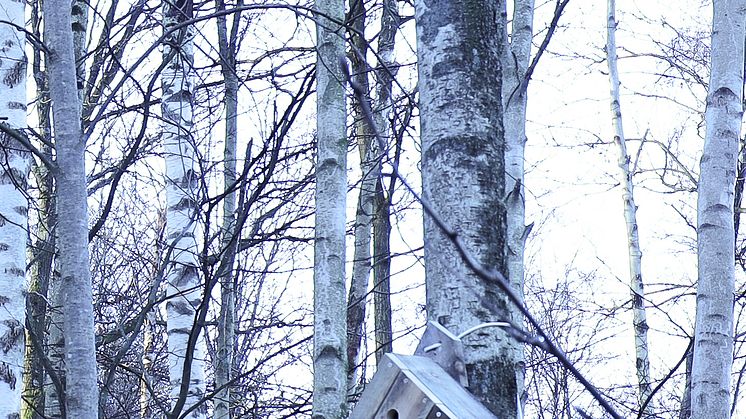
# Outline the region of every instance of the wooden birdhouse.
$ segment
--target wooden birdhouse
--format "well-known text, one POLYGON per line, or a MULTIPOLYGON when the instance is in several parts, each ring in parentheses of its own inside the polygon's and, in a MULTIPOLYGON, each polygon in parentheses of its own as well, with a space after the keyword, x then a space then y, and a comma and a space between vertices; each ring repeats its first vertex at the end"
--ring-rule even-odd
POLYGON ((377 371, 352 412, 350 419, 495 419, 497 418, 464 388, 466 377, 463 361, 463 348, 459 339, 450 333, 438 323, 430 322, 414 356, 394 354, 386 354, 382 359, 377 371))

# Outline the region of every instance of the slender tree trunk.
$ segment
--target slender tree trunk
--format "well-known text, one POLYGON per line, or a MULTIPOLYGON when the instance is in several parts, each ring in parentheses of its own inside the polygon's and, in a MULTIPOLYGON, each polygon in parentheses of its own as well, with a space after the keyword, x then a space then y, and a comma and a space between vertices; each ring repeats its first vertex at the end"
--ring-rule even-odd
MULTIPOLYGON (((221 59, 221 68, 225 86, 224 98, 226 131, 225 136, 223 181, 226 195, 223 200, 222 243, 223 257, 227 261, 222 265, 227 268, 220 273, 221 295, 221 307, 218 325, 217 357, 215 369, 215 388, 223 388, 215 395, 215 409, 214 418, 231 418, 230 404, 231 396, 230 382, 232 378, 233 352, 235 336, 235 293, 233 269, 236 248, 232 241, 236 224, 236 204, 235 193, 228 190, 235 187, 236 177, 236 162, 238 99, 239 81, 237 76, 235 59, 238 28, 240 21, 240 12, 233 15, 232 29, 229 36, 225 15, 217 18, 219 47, 221 59)), ((217 10, 225 10, 225 1, 217 0, 217 10)))
POLYGON ((679 411, 678 419, 689 419, 691 416, 691 387, 693 355, 693 347, 689 349, 689 350, 686 356, 685 367, 685 386, 681 404, 679 411))
MULTIPOLYGON (((375 185, 380 171, 377 163, 378 149, 372 139, 373 134, 369 125, 365 121, 361 105, 357 101, 353 105, 353 114, 355 118, 355 131, 361 161, 360 165, 362 176, 360 184, 354 227, 354 248, 352 277, 347 302, 347 348, 348 370, 348 386, 350 390, 354 389, 356 382, 356 367, 363 337, 363 330, 366 312, 366 301, 371 269, 371 239, 375 185)), ((364 36, 366 21, 366 10, 363 0, 349 0, 349 14, 352 21, 350 35, 352 47, 349 56, 353 76, 365 93, 366 99, 370 102, 370 90, 366 59, 368 51, 368 43, 364 36)))
POLYGON ((314 249, 314 347, 313 352, 314 372, 313 409, 312 418, 317 419, 340 419, 346 416, 347 377, 345 271, 345 218, 347 182, 346 177, 346 111, 342 72, 338 62, 345 54, 343 31, 338 22, 344 21, 344 0, 316 0, 315 6, 324 16, 318 15, 317 32, 317 142, 315 238, 314 249), (337 19, 336 23, 325 17, 337 19))
MULTIPOLYGON (((25 285, 28 204, 25 195, 31 163, 30 153, 6 132, 0 132, 0 345, 3 349, 0 353, 0 417, 17 417, 21 410, 21 394, 24 353, 25 285)), ((26 59, 24 53, 25 35, 6 23, 0 25, 0 43, 3 47, 0 63, 0 115, 8 118, 3 122, 10 128, 18 130, 26 128, 26 59)), ((24 3, 4 0, 0 2, 0 19, 22 27, 25 23, 24 14, 24 3)))
MULTIPOLYGON (((390 281, 390 270, 391 262, 390 239, 391 228, 390 219, 390 195, 393 191, 393 177, 388 198, 384 191, 383 182, 380 178, 380 166, 382 162, 377 162, 378 172, 373 203, 373 251, 374 311, 376 354, 376 363, 380 362, 384 354, 392 351, 392 343, 393 339, 392 324, 390 281)), ((383 138, 390 138, 392 130, 389 118, 392 108, 392 92, 393 76, 397 71, 394 59, 395 38, 400 22, 397 0, 384 0, 381 21, 381 28, 378 38, 378 47, 377 56, 380 61, 375 71, 377 81, 376 88, 376 99, 374 109, 374 121, 383 138)), ((379 149, 379 154, 384 151, 379 149)))
POLYGON ((735 272, 733 199, 741 121, 742 115, 744 46, 746 15, 743 1, 729 0, 714 0, 713 5, 713 22, 711 50, 711 72, 705 117, 706 133, 698 187, 698 280, 694 354, 692 370, 692 417, 697 419, 712 418, 726 418, 730 416, 730 377, 732 365, 733 337, 733 307, 735 272))
POLYGON ((75 361, 66 363, 67 392, 65 396, 67 416, 75 418, 96 418, 98 411, 98 394, 91 281, 89 270, 87 196, 84 155, 85 149, 85 138, 81 135, 80 118, 80 106, 77 99, 76 69, 73 48, 72 25, 68 2, 60 0, 48 0, 44 3, 45 41, 51 50, 48 56, 50 97, 52 104, 58 168, 58 194, 57 198, 58 220, 65 220, 58 227, 60 248, 59 269, 61 274, 64 307, 65 357, 75 361))
MULTIPOLYGON (((196 324, 196 308, 200 306, 202 298, 202 286, 199 274, 197 235, 197 185, 198 179, 195 144, 191 136, 192 116, 193 26, 187 26, 168 35, 164 45, 163 58, 167 65, 161 75, 163 88, 162 110, 164 123, 162 128, 166 168, 167 219, 166 240, 174 249, 168 262, 167 285, 168 295, 172 297, 167 303, 167 323, 169 370, 171 385, 171 401, 177 411, 180 405, 189 407, 198 403, 205 394, 204 364, 205 350, 202 340, 200 326, 196 324), (193 353, 189 353, 188 341, 192 333, 199 334, 193 353)), ((191 2, 176 3, 180 8, 164 3, 163 17, 165 32, 180 23, 192 18, 191 2)), ((204 403, 189 415, 193 418, 206 418, 207 409, 204 403)))
POLYGON ((615 136, 614 140, 619 150, 620 183, 622 187, 622 195, 624 206, 624 215, 627 231, 630 278, 630 286, 632 301, 634 338, 636 358, 636 368, 638 383, 638 398, 640 409, 646 403, 645 409, 641 413, 642 417, 649 417, 652 413, 652 405, 648 400, 651 395, 652 390, 650 382, 650 365, 648 353, 648 339, 647 335, 648 327, 646 316, 644 286, 642 274, 642 253, 640 245, 636 215, 637 208, 634 197, 634 188, 630 166, 630 158, 627 153, 626 138, 624 134, 619 87, 620 83, 617 61, 615 0, 608 0, 607 29, 607 42, 606 49, 609 72, 612 120, 615 136))
MULTIPOLYGON (((21 415, 21 419, 33 419, 42 418, 45 411, 45 395, 51 392, 56 395, 56 388, 45 389, 45 368, 42 360, 46 356, 51 361, 52 353, 41 353, 37 348, 45 348, 47 305, 48 291, 52 275, 56 244, 55 233, 52 226, 56 225, 56 210, 53 192, 53 175, 45 166, 40 165, 33 168, 39 195, 36 204, 39 212, 34 245, 30 254, 33 262, 30 267, 30 279, 27 300, 27 314, 28 326, 25 359, 23 399, 24 405, 21 415), (36 339, 37 343, 32 345, 32 339, 36 339)), ((45 146, 44 153, 52 160, 51 150, 45 146)), ((59 370, 51 372, 59 376, 59 370)), ((44 126, 43 117, 39 121, 44 126)), ((46 119, 47 128, 50 120, 46 119)), ((45 104, 40 107, 49 108, 45 104)), ((49 386, 54 387, 50 380, 49 386)), ((39 113, 45 113, 40 108, 39 113)), ((42 131, 48 131, 42 127, 42 131)))
POLYGON ((391 252, 390 247, 390 235, 391 231, 390 216, 390 200, 386 197, 380 178, 376 184, 375 209, 375 217, 373 223, 374 238, 373 251, 374 305, 375 339, 375 353, 377 366, 381 361, 384 354, 392 352, 392 344, 393 338, 390 281, 391 252))
POLYGON ((84 96, 85 91, 84 84, 86 79, 85 74, 85 55, 87 48, 86 44, 87 40, 88 10, 89 6, 87 1, 79 0, 72 1, 72 9, 71 13, 72 19, 73 41, 76 64, 76 71, 78 95, 81 106, 83 106, 84 96))
MULTIPOLYGON (((38 196, 36 204, 38 211, 35 233, 36 239, 30 252, 31 260, 27 301, 27 319, 30 327, 27 331, 23 395, 24 403, 21 414, 22 419, 52 418, 60 416, 47 409, 46 399, 52 395, 58 400, 54 386, 45 371, 42 359, 46 356, 54 368, 51 373, 62 379, 62 366, 54 363, 54 359, 59 360, 63 358, 60 352, 56 359, 51 351, 38 351, 38 347, 47 348, 47 317, 50 312, 49 287, 52 281, 53 263, 56 250, 56 234, 54 230, 56 223, 56 210, 54 192, 54 176, 46 165, 34 165, 33 172, 38 190, 38 196), (34 338, 38 340, 38 345, 32 343, 34 338)), ((52 141, 51 128, 51 112, 48 91, 46 72, 42 70, 42 52, 35 48, 33 54, 32 71, 36 80, 37 112, 39 131, 45 140, 52 141)), ((41 38, 40 27, 42 8, 41 1, 31 8, 31 25, 35 36, 41 38)), ((53 160, 52 148, 46 144, 41 149, 49 160, 53 160)), ((59 340, 65 339, 59 334, 59 340)))
MULTIPOLYGON (((514 4, 511 36, 508 44, 506 32, 503 36, 506 42, 501 59, 503 66, 502 100, 504 108, 503 121, 505 132, 505 183, 508 194, 506 201, 507 211, 507 242, 506 253, 508 269, 508 279, 516 294, 523 296, 524 280, 524 254, 525 244, 530 228, 525 225, 525 200, 524 167, 526 136, 527 88, 526 72, 530 62, 533 28, 533 18, 534 0, 516 0, 514 4)), ((516 345, 515 349, 517 389, 520 396, 524 400, 525 363, 522 345, 516 345)), ((511 316, 519 325, 521 317, 516 308, 511 307, 511 316)), ((506 14, 504 1, 502 13, 506 14)))
POLYGON ((152 399, 151 391, 153 383, 152 377, 154 362, 155 312, 151 310, 147 315, 143 327, 143 340, 142 373, 140 385, 139 410, 141 419, 150 419, 154 417, 154 412, 151 401, 152 399))
MULTIPOLYGON (((433 208, 459 235, 469 252, 484 266, 507 274, 505 194, 503 111, 501 96, 502 75, 500 61, 504 29, 502 2, 474 0, 464 3, 439 0, 418 0, 415 4, 416 11, 421 123, 423 195, 433 208)), ((450 241, 438 228, 429 216, 425 216, 425 258, 428 317, 456 333, 485 322, 500 320, 514 320, 507 300, 495 284, 485 283, 466 267, 450 241), (490 306, 499 308, 500 313, 490 313, 481 306, 483 301, 490 306)), ((513 418, 517 416, 517 386, 516 369, 522 359, 516 359, 518 344, 501 330, 492 328, 464 338, 465 361, 470 391, 497 416, 513 418)))

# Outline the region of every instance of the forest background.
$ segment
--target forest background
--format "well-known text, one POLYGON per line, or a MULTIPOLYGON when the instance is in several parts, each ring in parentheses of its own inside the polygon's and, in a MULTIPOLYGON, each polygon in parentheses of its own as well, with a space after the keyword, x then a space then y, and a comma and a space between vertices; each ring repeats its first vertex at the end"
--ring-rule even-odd
MULTIPOLYGON (((313 391, 313 294, 316 145, 316 25, 326 17, 304 3, 169 3, 105 1, 72 3, 72 46, 77 65, 76 89, 85 155, 89 245, 98 392, 95 408, 101 417, 174 417, 201 412, 219 417, 291 417, 311 414, 313 391), (193 274, 196 282, 174 286, 174 272, 193 274), (170 49, 190 51, 179 65, 170 49), (186 324, 173 325, 173 310, 184 316, 186 324)), ((629 250, 609 89, 607 5, 596 2, 546 0, 533 6, 532 60, 541 52, 528 84, 524 193, 526 210, 525 303, 549 335, 624 417, 641 414, 630 280, 629 250)), ((621 3, 616 13, 621 98, 643 259, 651 383, 655 391, 644 414, 654 417, 686 417, 687 356, 694 333, 697 275, 697 187, 705 132, 704 115, 710 68, 711 2, 684 0, 678 2, 636 1, 621 3)), ((353 404, 384 351, 411 353, 427 320, 421 203, 391 174, 394 163, 419 194, 421 159, 414 3, 388 0, 348 3, 339 21, 345 21, 343 52, 373 105, 378 127, 387 139, 381 180, 367 175, 376 169, 366 158, 373 135, 348 87, 346 171, 346 228, 347 319, 350 369, 343 372, 353 404), (360 219, 360 207, 376 213, 360 219)), ((49 21, 41 1, 28 4, 21 22, 0 14, 0 39, 20 39, 24 27, 28 103, 21 132, 35 155, 26 155, 28 186, 3 181, 1 214, 14 209, 19 188, 29 203, 22 258, 26 261, 26 347, 4 375, 8 395, 23 389, 24 406, 6 405, 9 412, 20 409, 24 418, 66 416, 64 338, 72 332, 64 327, 63 243, 56 228, 69 222, 55 207, 60 181, 54 179, 60 137, 50 113, 49 21)), ((525 417, 573 418, 577 409, 600 416, 601 409, 561 365, 536 347, 526 349, 525 417)), ((743 414, 741 386, 746 367, 742 337, 744 237, 737 227, 743 176, 736 182, 735 311, 731 415, 743 414)), ((9 348, 20 343, 18 327, 6 322, 1 334, 9 348)), ((513 16, 513 2, 507 2, 507 16, 513 16)))

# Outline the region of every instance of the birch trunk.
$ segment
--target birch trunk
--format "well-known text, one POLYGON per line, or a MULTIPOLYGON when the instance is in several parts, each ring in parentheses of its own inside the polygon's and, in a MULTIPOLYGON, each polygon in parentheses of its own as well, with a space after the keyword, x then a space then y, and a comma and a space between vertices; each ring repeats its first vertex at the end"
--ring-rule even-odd
MULTIPOLYGON (((202 340, 200 327, 196 323, 196 310, 202 300, 199 272, 197 235, 197 186, 198 176, 194 142, 191 136, 192 116, 193 26, 187 26, 168 35, 164 45, 163 58, 166 64, 161 76, 163 91, 162 109, 164 124, 162 128, 165 152, 167 208, 166 213, 166 241, 174 248, 168 263, 167 292, 172 298, 166 303, 169 369, 174 417, 181 413, 180 406, 192 406, 198 403, 205 394, 204 363, 206 349, 202 340), (191 334, 197 334, 196 344, 191 352, 189 342, 191 334)), ((164 2, 164 30, 170 30, 173 26, 192 18, 191 1, 181 2, 181 9, 164 2)), ((193 418, 206 418, 207 409, 204 403, 189 414, 193 418)))
MULTIPOLYGON (((356 101, 352 104, 355 121, 355 132, 361 161, 360 165, 362 177, 360 184, 354 227, 354 247, 352 277, 347 302, 347 347, 348 369, 348 387, 352 392, 356 384, 356 367, 363 337, 363 330, 366 312, 366 301, 371 269, 371 242, 373 207, 375 187, 379 174, 377 159, 379 153, 372 140, 373 133, 363 114, 361 104, 356 101)), ((368 43, 364 36, 366 21, 366 10, 363 0, 350 0, 348 14, 353 21, 350 33, 352 48, 349 54, 352 70, 352 75, 365 93, 365 98, 370 102, 370 86, 366 61, 368 50, 368 43)))
POLYGON ((632 302, 634 340, 636 359, 635 363, 638 382, 638 400, 640 409, 645 405, 645 409, 640 411, 641 417, 649 417, 652 413, 652 404, 648 401, 652 391, 650 379, 650 365, 648 353, 648 339, 647 335, 648 327, 646 316, 644 286, 642 274, 642 254, 639 239, 632 176, 630 169, 630 158, 627 153, 626 138, 624 134, 619 87, 620 83, 617 60, 616 33, 615 0, 608 0, 607 29, 607 43, 606 47, 609 72, 612 120, 615 135, 614 139, 619 151, 619 180, 622 187, 622 195, 628 243, 628 252, 630 275, 630 286, 632 302))
POLYGON ((346 178, 346 114, 345 97, 342 82, 344 78, 339 65, 339 59, 345 56, 343 30, 338 23, 344 21, 344 0, 316 0, 315 8, 324 15, 317 16, 317 119, 316 207, 314 256, 314 345, 313 354, 314 370, 313 407, 312 418, 317 419, 341 419, 347 415, 346 399, 347 381, 345 267, 345 216, 347 183, 346 178), (338 22, 330 21, 326 16, 338 22))
POLYGON ((711 72, 705 117, 706 133, 703 153, 700 164, 700 177, 698 187, 698 278, 691 402, 692 417, 696 419, 715 418, 726 418, 730 416, 730 380, 733 346, 733 310, 735 273, 733 195, 742 115, 744 46, 746 11, 741 0, 714 0, 713 5, 713 23, 711 49, 711 72))
MULTIPOLYGON (((415 4, 416 11, 421 123, 423 194, 435 210, 460 236, 469 252, 484 266, 507 274, 505 250, 506 238, 505 190, 503 112, 501 97, 502 78, 500 60, 503 43, 502 2, 472 0, 462 3, 443 0, 418 0, 415 4)), ((429 318, 439 322, 456 334, 483 322, 514 319, 509 303, 496 285, 483 282, 465 266, 449 239, 441 232, 429 216, 425 216, 424 228, 427 307, 429 318), (491 314, 481 306, 483 299, 501 310, 491 314)), ((483 333, 468 335, 464 340, 465 360, 470 390, 489 410, 502 417, 517 417, 517 370, 522 360, 515 357, 520 347, 501 330, 490 328, 483 333)))
MULTIPOLYGON (((24 351, 25 288, 27 224, 28 205, 25 195, 31 163, 30 153, 8 134, 0 131, 0 309, 0 345, 3 349, 0 353, 0 417, 17 417, 21 410, 21 394, 24 351)), ((24 53, 25 35, 6 23, 0 25, 0 43, 3 47, 0 57, 0 115, 8 118, 3 123, 15 130, 26 129, 26 59, 24 53)), ((2 0, 0 4, 0 19, 22 27, 25 23, 23 2, 2 0)))
MULTIPOLYGON (((225 190, 225 196, 223 200, 222 245, 223 257, 226 261, 222 266, 226 267, 225 271, 220 273, 219 281, 221 285, 221 307, 218 322, 217 358, 215 369, 215 385, 219 390, 215 397, 215 410, 214 417, 220 419, 232 417, 230 411, 232 368, 234 356, 233 352, 235 336, 235 293, 233 269, 236 252, 235 244, 232 239, 234 234, 236 205, 235 193, 228 188, 235 188, 236 176, 236 159, 238 100, 239 81, 237 76, 235 59, 238 28, 240 21, 240 12, 233 14, 233 24, 229 35, 225 16, 217 17, 219 49, 221 58, 221 69, 225 85, 224 99, 226 132, 225 133, 223 182, 225 190)), ((225 1, 217 0, 217 10, 225 10, 225 1)), ((239 0, 238 7, 243 3, 239 0)))
MULTIPOLYGON (((505 132, 505 190, 509 192, 506 201, 507 211, 507 245, 506 252, 509 281, 517 295, 523 296, 524 282, 524 252, 526 239, 530 230, 525 224, 525 204, 524 167, 526 135, 527 89, 526 73, 530 62, 533 28, 534 0, 515 0, 514 5, 510 42, 504 47, 501 59, 503 66, 502 100, 504 108, 503 121, 505 132)), ((515 345, 517 392, 523 398, 525 375, 525 365, 523 349, 520 345, 515 345)), ((521 319, 517 309, 511 307, 511 315, 513 319, 521 319)), ((507 34, 503 34, 504 38, 507 43, 507 34)))
POLYGON ((63 220, 58 227, 60 249, 59 268, 61 275, 64 307, 65 357, 75 361, 66 363, 66 378, 67 388, 65 397, 67 417, 84 419, 98 417, 98 393, 91 281, 89 269, 87 197, 84 154, 85 150, 85 139, 82 135, 80 124, 80 105, 77 99, 76 69, 73 48, 73 40, 70 3, 60 0, 48 0, 44 3, 45 41, 51 49, 48 58, 50 99, 52 103, 53 122, 59 172, 57 177, 58 191, 57 199, 58 219, 63 220))

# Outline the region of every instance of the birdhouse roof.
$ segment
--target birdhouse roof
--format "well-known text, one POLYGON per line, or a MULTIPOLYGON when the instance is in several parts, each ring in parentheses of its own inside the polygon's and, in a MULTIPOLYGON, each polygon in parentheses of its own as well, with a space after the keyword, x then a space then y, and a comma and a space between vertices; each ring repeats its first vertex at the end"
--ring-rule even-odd
POLYGON ((366 388, 349 419, 429 419, 433 418, 448 419, 495 419, 497 418, 472 395, 433 361, 428 357, 387 354, 382 360, 375 375, 366 388))

